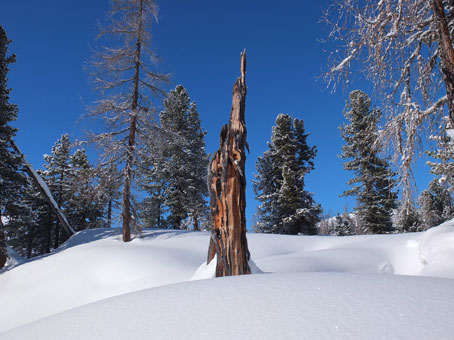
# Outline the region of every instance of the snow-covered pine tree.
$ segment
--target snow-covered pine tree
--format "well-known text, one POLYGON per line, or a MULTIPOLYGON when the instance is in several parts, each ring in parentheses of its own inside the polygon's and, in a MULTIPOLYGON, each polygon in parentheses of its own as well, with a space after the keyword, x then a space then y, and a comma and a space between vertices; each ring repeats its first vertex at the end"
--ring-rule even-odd
POLYGON ((199 230, 201 222, 207 218, 207 204, 205 199, 207 195, 206 177, 208 158, 205 149, 204 137, 206 133, 203 131, 195 102, 191 102, 189 95, 183 85, 178 85, 168 96, 164 101, 165 110, 161 112, 160 117, 161 128, 165 131, 162 135, 163 141, 157 150, 154 145, 150 145, 149 171, 145 183, 149 196, 142 204, 143 213, 148 221, 157 225, 161 225, 161 218, 164 212, 168 215, 166 223, 168 227, 176 229, 187 228, 191 225, 194 230, 199 230))
POLYGON ((405 200, 400 202, 400 204, 394 217, 394 226, 397 231, 402 233, 405 232, 413 232, 422 231, 423 229, 421 222, 421 218, 413 202, 411 201, 405 200))
POLYGON ((349 215, 349 214, 344 212, 341 216, 339 213, 333 218, 331 231, 330 235, 341 236, 346 236, 353 235, 355 234, 354 229, 354 222, 350 216, 349 215))
POLYGON ((342 153, 340 157, 345 160, 343 169, 354 172, 355 177, 348 181, 352 188, 344 192, 343 196, 356 196, 357 202, 355 213, 358 217, 363 233, 384 233, 391 232, 393 228, 391 217, 392 211, 396 206, 397 193, 393 191, 396 184, 393 173, 387 160, 379 157, 377 150, 377 126, 381 111, 370 108, 372 102, 364 92, 357 90, 351 92, 344 114, 349 123, 341 126, 340 131, 342 137, 346 143, 342 147, 342 153))
POLYGON ((419 209, 419 214, 421 218, 421 230, 425 230, 438 225, 449 219, 454 217, 454 201, 445 184, 440 183, 439 179, 433 179, 429 184, 428 188, 422 191, 418 199, 419 209))
POLYGON ((431 157, 436 161, 429 161, 426 163, 430 166, 431 170, 430 172, 438 177, 440 182, 444 184, 451 193, 454 192, 454 142, 452 138, 445 134, 441 136, 437 136, 433 135, 429 138, 437 144, 435 150, 426 153, 431 157))
MULTIPOLYGON (((38 174, 47 182, 49 188, 74 229, 79 230, 105 226, 107 222, 104 218, 104 208, 106 204, 106 186, 102 185, 96 175, 95 169, 90 166, 85 151, 81 148, 70 154, 70 141, 67 135, 63 135, 61 139, 54 145, 51 155, 45 155, 46 163, 46 170, 42 171, 38 170, 38 174)), ((35 182, 29 180, 29 184, 22 196, 22 200, 30 209, 24 212, 20 219, 16 218, 9 218, 7 223, 8 237, 10 244, 20 255, 28 258, 39 255, 49 253, 66 239, 65 234, 61 233, 60 225, 48 202, 37 187, 35 182)))
MULTIPOLYGON (((16 105, 9 103, 9 95, 11 90, 7 85, 7 76, 10 64, 15 62, 15 55, 8 55, 8 46, 11 42, 8 38, 4 28, 0 25, 0 161, 0 219, 4 216, 9 216, 9 218, 20 217, 25 207, 21 201, 22 190, 26 182, 26 176, 21 170, 22 159, 21 155, 14 151, 10 144, 17 130, 9 124, 17 118, 18 109, 16 105)), ((0 269, 4 266, 7 257, 6 246, 6 238, 3 222, 0 225, 0 269)))
POLYGON ((307 143, 308 136, 305 132, 303 120, 295 119, 285 114, 279 114, 276 120, 276 124, 273 128, 271 140, 268 144, 269 148, 256 162, 257 173, 253 185, 256 197, 262 204, 258 207, 256 228, 262 232, 270 233, 293 234, 301 233, 310 235, 317 233, 316 223, 320 220, 321 207, 313 201, 312 194, 304 190, 305 180, 305 175, 314 169, 313 160, 317 152, 315 146, 309 147, 307 143))
POLYGON ((449 122, 454 126, 454 47, 452 43, 454 30, 453 1, 443 0, 413 0, 409 1, 383 0, 332 0, 332 4, 325 13, 325 21, 331 28, 329 35, 332 51, 329 60, 330 64, 326 76, 329 83, 348 83, 352 73, 356 72, 372 82, 377 94, 386 106, 386 123, 380 133, 382 138, 394 144, 395 159, 400 161, 400 181, 402 185, 402 196, 406 199, 411 196, 412 178, 411 167, 422 143, 426 137, 428 128, 439 135, 439 130, 434 122, 441 122, 444 105, 449 110, 449 122))
POLYGON ((263 156, 259 157, 256 163, 257 174, 254 174, 253 187, 256 197, 262 204, 257 207, 257 211, 254 216, 256 222, 253 229, 257 232, 268 233, 278 233, 277 226, 279 217, 275 214, 277 211, 277 202, 279 194, 280 184, 280 176, 273 162, 272 151, 269 142, 268 144, 270 149, 265 151, 263 156))
MULTIPOLYGON (((68 134, 63 134, 60 139, 56 142, 52 148, 52 153, 44 155, 45 164, 44 165, 45 169, 42 174, 46 182, 60 209, 65 210, 72 194, 72 187, 71 183, 72 177, 72 171, 70 161, 70 153, 71 143, 68 134)), ((54 243, 53 247, 56 248, 67 239, 68 235, 65 233, 61 233, 62 228, 58 220, 55 225, 54 234, 54 243)))
POLYGON ((53 236, 52 232, 56 223, 56 219, 48 203, 30 177, 28 179, 29 185, 26 187, 22 196, 23 202, 30 207, 28 214, 23 215, 20 221, 13 219, 8 221, 8 235, 9 245, 19 254, 23 257, 27 258, 51 252, 53 242, 52 241, 53 236))
POLYGON ((153 118, 152 99, 165 93, 157 86, 160 82, 167 81, 168 77, 153 71, 151 66, 159 59, 151 49, 151 24, 157 20, 158 7, 154 0, 111 0, 111 10, 107 14, 108 26, 100 29, 99 38, 104 39, 105 47, 95 54, 92 64, 94 83, 101 97, 87 116, 103 121, 105 128, 102 132, 92 134, 90 139, 97 144, 102 151, 100 164, 110 168, 113 164, 118 169, 122 169, 122 201, 121 206, 122 212, 123 242, 131 241, 131 228, 135 221, 133 214, 134 193, 132 189, 136 184, 137 167, 143 156, 142 148, 145 140, 153 137, 153 118))

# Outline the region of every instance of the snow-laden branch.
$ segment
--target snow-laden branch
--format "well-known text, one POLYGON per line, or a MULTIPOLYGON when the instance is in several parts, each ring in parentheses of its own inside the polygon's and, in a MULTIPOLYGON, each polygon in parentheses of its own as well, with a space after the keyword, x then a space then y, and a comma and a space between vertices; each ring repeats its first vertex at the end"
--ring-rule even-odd
POLYGON ((46 200, 49 204, 51 209, 55 214, 65 230, 70 236, 75 233, 74 229, 71 227, 68 221, 56 202, 51 193, 46 183, 37 173, 33 168, 30 163, 25 160, 25 156, 21 153, 18 147, 14 141, 10 139, 10 144, 17 153, 23 157, 23 163, 25 170, 27 173, 35 183, 46 200))

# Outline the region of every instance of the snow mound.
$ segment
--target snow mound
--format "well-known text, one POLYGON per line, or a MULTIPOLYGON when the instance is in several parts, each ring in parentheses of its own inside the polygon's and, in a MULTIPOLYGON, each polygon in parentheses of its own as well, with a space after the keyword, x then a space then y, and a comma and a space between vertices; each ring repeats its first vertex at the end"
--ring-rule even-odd
POLYGON ((216 267, 217 255, 215 255, 211 262, 207 264, 206 262, 203 262, 191 278, 190 281, 200 280, 207 279, 215 278, 216 276, 216 267))
MULTIPOLYGON (((190 280, 192 281, 206 279, 211 279, 216 277, 216 270, 217 256, 216 254, 212 260, 211 260, 209 264, 205 262, 200 265, 200 266, 191 278, 190 280)), ((256 264, 251 258, 248 262, 252 274, 259 274, 264 272, 256 265, 256 264)))
POLYGON ((420 251, 420 258, 424 266, 421 272, 421 275, 454 278, 454 220, 446 222, 439 226, 432 228, 425 232, 420 243, 419 249, 420 251))
MULTIPOLYGON (((372 305, 359 310, 369 316, 367 308, 375 309, 376 296, 380 297, 382 304, 394 305, 394 296, 381 296, 401 283, 401 298, 395 298, 410 309, 418 309, 406 301, 405 286, 416 285, 412 298, 419 302, 420 294, 425 299, 446 292, 446 300, 434 300, 434 304, 454 303, 444 283, 435 294, 430 293, 441 280, 412 277, 401 278, 395 275, 454 277, 453 221, 423 233, 339 237, 331 236, 301 236, 248 234, 248 243, 252 258, 249 263, 253 273, 267 272, 263 275, 252 275, 242 278, 202 280, 214 277, 215 261, 205 264, 210 236, 210 232, 193 232, 169 230, 144 230, 141 236, 128 243, 121 242, 121 229, 96 229, 79 232, 52 254, 17 263, 0 273, 0 302, 8 308, 0 309, 0 339, 4 339, 2 333, 27 324, 56 314, 93 303, 102 309, 96 311, 106 323, 100 326, 99 337, 78 337, 82 339, 102 339, 101 334, 109 334, 107 323, 117 323, 117 316, 110 312, 111 300, 104 299, 144 290, 144 305, 125 302, 113 308, 122 310, 133 318, 142 312, 154 328, 161 329, 158 322, 171 323, 162 317, 173 318, 175 328, 179 329, 181 320, 183 333, 186 322, 197 328, 207 325, 207 315, 222 315, 216 322, 226 329, 223 318, 231 314, 243 315, 236 309, 245 308, 248 312, 235 322, 246 326, 255 313, 261 316, 265 334, 274 334, 268 327, 278 327, 284 336, 263 338, 286 338, 283 324, 287 326, 290 339, 300 329, 301 315, 313 313, 321 319, 308 319, 310 323, 330 325, 344 316, 339 310, 325 316, 321 315, 331 303, 340 303, 339 308, 350 310, 350 296, 372 305), (316 303, 308 292, 331 287, 331 281, 340 285, 337 290, 316 303), (158 292, 169 292, 164 303, 152 293, 159 288, 158 292), (278 319, 280 323, 268 325, 268 313, 278 319), (147 296, 152 296, 157 302, 145 302, 147 296), (254 303, 267 309, 259 311, 253 307, 254 303), (290 318, 296 325, 286 323, 284 316, 290 318), (238 284, 243 293, 229 286, 238 284), (179 303, 187 310, 180 314, 179 303), (286 307, 289 303, 292 309, 287 314, 286 307), (272 305, 261 305, 263 299, 272 305), (298 306, 290 303, 293 296, 298 306), (239 306, 233 308, 228 299, 239 306), (203 289, 210 292, 205 298, 203 289), (169 312, 166 304, 175 309, 169 312), (201 289, 200 295, 192 290, 201 289), (205 302, 206 298, 218 303, 205 302), (157 287, 179 283, 168 287, 157 287), (255 297, 249 301, 248 295, 255 297)), ((46 339, 44 328, 34 336, 22 339, 46 339)), ((393 319, 377 310, 378 318, 393 319)), ((134 329, 124 323, 124 330, 118 335, 134 329)), ((370 337, 361 337, 356 333, 352 339, 375 339, 370 337)), ((261 334, 258 318, 254 330, 261 334)), ((436 310, 435 306, 422 306, 429 311, 436 310)), ((321 333, 313 339, 322 339, 325 333, 321 333)), ((117 298, 128 299, 135 294, 117 298)), ((245 326, 237 331, 243 335, 245 326)), ((142 331, 155 334, 147 328, 142 331)), ((234 339, 239 338, 225 330, 234 339)), ((400 324, 395 324, 393 330, 399 328, 400 324)))
POLYGON ((454 332, 454 324, 452 320, 452 304, 454 300, 454 287, 451 280, 446 279, 385 275, 333 273, 287 273, 281 274, 247 275, 243 276, 190 282, 149 289, 101 301, 65 312, 21 327, 1 335, 2 340, 76 340, 80 339, 105 340, 186 339, 253 339, 348 340, 416 339, 420 340, 451 339, 454 332))

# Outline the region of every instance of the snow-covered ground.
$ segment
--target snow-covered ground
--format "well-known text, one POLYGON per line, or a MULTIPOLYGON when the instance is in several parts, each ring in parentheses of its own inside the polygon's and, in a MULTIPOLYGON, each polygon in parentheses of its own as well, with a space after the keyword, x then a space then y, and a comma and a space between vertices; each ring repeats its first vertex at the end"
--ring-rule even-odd
POLYGON ((53 254, 22 263, 15 261, 0 274, 0 339, 41 340, 114 339, 288 339, 454 339, 454 220, 422 233, 341 237, 319 236, 295 236, 248 234, 248 242, 253 260, 264 273, 237 277, 202 280, 190 280, 210 276, 210 267, 201 266, 205 259, 209 240, 209 233, 162 230, 146 230, 142 237, 125 244, 121 240, 120 230, 97 229, 80 232, 53 254))

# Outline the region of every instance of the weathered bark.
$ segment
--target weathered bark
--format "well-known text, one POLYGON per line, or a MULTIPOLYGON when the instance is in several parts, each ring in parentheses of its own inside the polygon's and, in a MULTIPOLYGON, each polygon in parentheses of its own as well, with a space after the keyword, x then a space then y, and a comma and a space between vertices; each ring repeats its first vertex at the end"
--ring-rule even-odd
POLYGON ((207 264, 217 255, 216 277, 246 274, 251 272, 248 262, 250 255, 248 249, 246 236, 245 199, 245 165, 246 157, 245 150, 248 146, 246 140, 245 111, 245 101, 247 89, 245 80, 246 66, 246 50, 241 55, 241 76, 236 81, 233 87, 233 98, 229 124, 222 127, 220 138, 220 148, 213 157, 209 165, 208 184, 210 199, 210 207, 213 225, 208 253, 207 264))
POLYGON ((452 40, 449 33, 449 30, 442 0, 434 0, 432 2, 438 30, 439 38, 439 50, 441 62, 441 69, 443 76, 443 80, 445 84, 448 101, 449 116, 453 127, 454 125, 454 49, 452 45, 452 40))
MULTIPOLYGON (((54 198, 53 198, 47 185, 41 178, 34 170, 30 164, 24 161, 24 170, 30 177, 32 179, 43 196, 48 203, 52 211, 57 217, 58 220, 65 230, 69 236, 73 235, 75 233, 63 213, 58 206, 54 198)), ((20 151, 18 147, 13 140, 9 140, 12 147, 18 154, 23 155, 20 151)))

